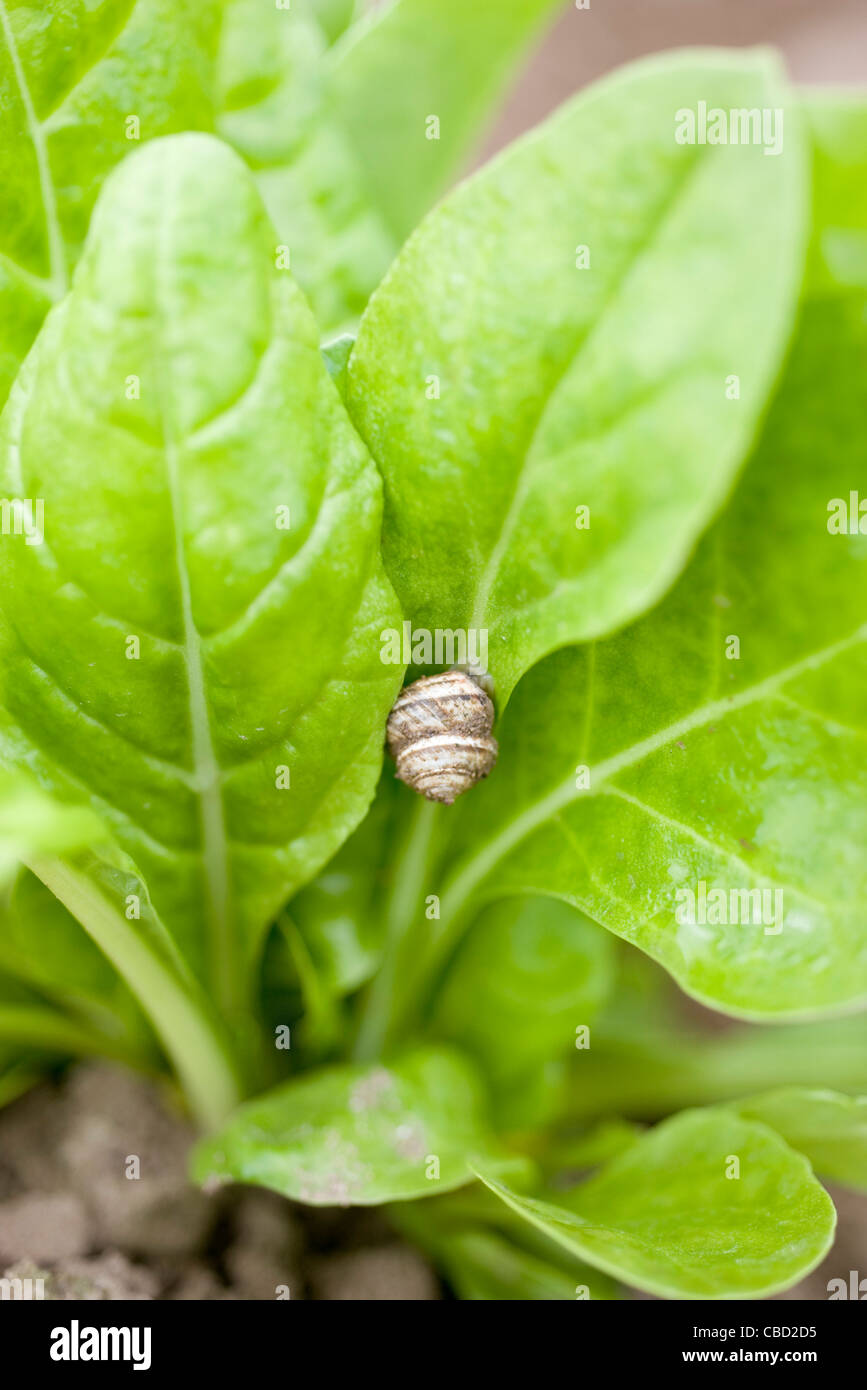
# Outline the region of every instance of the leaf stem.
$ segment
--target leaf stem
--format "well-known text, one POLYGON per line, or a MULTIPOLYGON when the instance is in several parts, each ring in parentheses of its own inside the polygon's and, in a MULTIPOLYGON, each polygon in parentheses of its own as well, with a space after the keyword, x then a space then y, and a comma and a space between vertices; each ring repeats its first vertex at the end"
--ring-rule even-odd
POLYGON ((26 861, 26 865, 72 913, 125 980, 146 1011, 183 1084, 189 1103, 199 1122, 207 1128, 218 1126, 241 1101, 239 1082, 227 1048, 208 1012, 205 1001, 196 999, 194 986, 183 981, 152 945, 143 938, 85 874, 59 859, 33 858, 26 861))
POLYGON ((147 1070, 147 1058, 122 1038, 115 1038, 95 1028, 89 1028, 43 1005, 1 1004, 0 1009, 0 1040, 9 1041, 49 1054, 69 1054, 108 1057, 134 1069, 147 1070))
POLYGON ((363 1007, 352 1057, 358 1061, 368 1061, 380 1056, 393 1031, 397 1013, 396 989, 413 926, 417 924, 437 809, 434 803, 418 798, 412 813, 386 907, 386 945, 382 963, 369 989, 363 1007))
POLYGON ((304 1035, 315 1053, 327 1053, 338 1043, 341 1025, 340 1010, 336 1001, 323 986, 315 964, 302 934, 288 909, 284 909, 277 921, 277 925, 284 938, 287 949, 297 972, 305 1008, 304 1035))

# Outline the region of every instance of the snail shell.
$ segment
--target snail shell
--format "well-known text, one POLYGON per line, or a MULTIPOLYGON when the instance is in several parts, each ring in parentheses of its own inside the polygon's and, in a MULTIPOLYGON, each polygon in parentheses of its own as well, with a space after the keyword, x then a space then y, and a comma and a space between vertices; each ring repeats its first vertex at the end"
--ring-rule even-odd
POLYGON ((469 675, 456 669, 448 672, 419 679, 401 691, 388 718, 387 729, 388 749, 396 763, 397 777, 427 799, 450 805, 463 792, 490 773, 496 761, 498 746, 491 734, 495 709, 488 695, 469 675))

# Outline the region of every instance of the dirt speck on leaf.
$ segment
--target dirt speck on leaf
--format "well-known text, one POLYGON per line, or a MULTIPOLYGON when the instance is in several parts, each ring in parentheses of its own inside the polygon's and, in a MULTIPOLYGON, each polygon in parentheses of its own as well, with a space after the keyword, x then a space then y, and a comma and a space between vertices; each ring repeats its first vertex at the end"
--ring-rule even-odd
POLYGON ((424 1131, 420 1123, 415 1121, 398 1125, 394 1133, 394 1147, 399 1156, 409 1161, 417 1161, 423 1158, 427 1148, 424 1131))
POLYGON ((359 1113, 384 1106, 387 1100, 392 1097, 395 1087, 394 1077, 384 1068, 379 1068, 358 1081, 351 1089, 349 1099, 349 1109, 355 1113, 359 1113))

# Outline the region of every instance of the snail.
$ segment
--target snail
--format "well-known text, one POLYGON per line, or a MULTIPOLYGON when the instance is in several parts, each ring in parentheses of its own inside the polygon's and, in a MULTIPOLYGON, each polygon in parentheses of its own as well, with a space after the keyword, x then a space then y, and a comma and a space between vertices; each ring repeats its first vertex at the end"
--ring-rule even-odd
POLYGON ((419 679, 401 691, 390 713, 387 724, 387 747, 395 761, 397 777, 427 799, 451 805, 457 797, 491 772, 496 762, 498 746, 491 733, 494 716, 493 702, 479 683, 462 670, 450 671, 419 679))

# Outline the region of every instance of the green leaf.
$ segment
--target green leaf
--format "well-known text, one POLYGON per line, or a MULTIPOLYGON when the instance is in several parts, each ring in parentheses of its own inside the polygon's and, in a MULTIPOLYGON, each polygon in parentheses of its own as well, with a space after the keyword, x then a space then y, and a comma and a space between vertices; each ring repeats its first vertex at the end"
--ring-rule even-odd
POLYGON ((309 951, 323 985, 333 997, 341 997, 357 989, 374 974, 381 959, 386 927, 383 906, 389 870, 389 851, 393 849, 400 820, 412 798, 389 774, 383 775, 378 793, 364 821, 315 879, 291 901, 291 914, 309 951))
POLYGON ((322 329, 336 331, 356 319, 397 248, 364 184, 355 157, 331 111, 326 68, 328 44, 309 7, 280 10, 266 0, 228 0, 221 41, 217 96, 217 131, 242 154, 252 170, 295 276, 310 299, 322 329))
MULTIPOLYGON (((196 1181, 239 1181, 264 1186, 310 1205, 366 1205, 428 1196, 472 1182, 469 1160, 484 1153, 500 1158, 485 1119, 483 1098, 473 1071, 460 1055, 446 1050, 426 1049, 406 1055, 387 1067, 355 1065, 329 1067, 293 1081, 242 1107, 217 1134, 198 1146, 192 1170, 196 1181)), ((522 1160, 502 1158, 502 1164, 523 1167, 522 1160)))
POLYGON ((519 1195, 483 1173, 478 1174, 504 1202, 574 1254, 633 1286, 664 1297, 686 1299, 747 1299, 764 1297, 788 1287, 818 1264, 832 1244, 835 1225, 835 1208, 804 1160, 767 1127, 721 1112, 693 1110, 664 1123, 555 1205, 519 1195))
POLYGON ((443 1245, 441 1261, 446 1275, 460 1299, 476 1301, 566 1301, 575 1299, 578 1276, 569 1274, 553 1265, 549 1265, 515 1246, 502 1236, 486 1230, 470 1231, 454 1234, 443 1245))
POLYGON ((421 1201, 391 1205, 387 1211, 389 1221, 409 1239, 421 1247, 442 1270, 461 1300, 534 1300, 617 1299, 618 1287, 608 1276, 580 1262, 508 1208, 480 1182, 450 1194, 421 1201))
POLYGON ((641 62, 592 87, 452 194, 409 241, 365 313, 349 364, 349 407, 386 479, 384 559, 406 612, 418 628, 485 632, 500 713, 520 675, 549 651, 607 633, 650 606, 678 576, 699 533, 726 497, 753 435, 788 338, 802 262, 804 163, 798 123, 773 59, 764 54, 688 53, 641 62), (701 100, 723 107, 785 107, 786 149, 775 159, 756 146, 687 146, 676 143, 674 113, 701 100), (589 248, 590 267, 576 269, 576 246, 589 248), (740 380, 740 399, 730 399, 733 372, 740 380))
POLYGON ((582 1133, 573 1135, 552 1135, 547 1141, 543 1139, 533 1144, 534 1156, 554 1180, 570 1172, 574 1174, 595 1167, 629 1149, 641 1137, 641 1127, 621 1119, 606 1119, 582 1133))
POLYGON ((213 67, 222 0, 94 0, 72 6, 67 0, 43 0, 38 7, 20 0, 0 0, 0 249, 0 306, 4 331, 0 343, 0 404, 51 303, 62 295, 86 234, 91 210, 106 174, 140 141, 189 128, 210 128, 213 120, 213 67))
MULTIPOLYGON (((576 1030, 593 1022, 613 983, 614 941, 566 904, 555 899, 515 898, 489 906, 473 926, 448 973, 434 1006, 433 1025, 436 1032, 475 1057, 483 1068, 496 1100, 496 1114, 501 1124, 509 1128, 537 1120, 549 1097, 539 1094, 539 1083, 549 1063, 562 1063, 575 1046, 576 1030)), ((550 1079, 554 1095, 558 1095, 563 1077, 550 1079)))
POLYGON ((737 1102, 736 1111, 745 1118, 758 1120, 779 1132, 790 1146, 804 1154, 821 1175, 867 1193, 867 1097, 850 1097, 831 1091, 792 1087, 766 1093, 737 1102))
POLYGON ((287 272, 274 268, 274 237, 249 174, 231 151, 209 136, 187 135, 149 144, 117 170, 104 191, 70 297, 50 316, 0 423, 1 486, 7 495, 44 499, 45 544, 29 546, 13 535, 0 544, 4 630, 0 693, 10 722, 0 733, 3 759, 31 764, 47 789, 92 805, 143 876, 154 908, 176 948, 229 1021, 244 1014, 265 926, 288 896, 315 873, 363 817, 380 772, 384 723, 401 673, 378 660, 377 633, 395 619, 394 599, 379 562, 380 484, 321 360, 316 325, 287 272))
POLYGON ((125 1039, 70 1016, 59 1009, 42 1004, 34 1006, 0 1003, 0 1042, 14 1042, 13 1056, 17 1062, 39 1055, 43 1059, 63 1060, 71 1056, 108 1058, 128 1066, 141 1067, 153 1059, 129 1046, 125 1039))
POLYGON ((319 24, 329 41, 333 43, 356 19, 360 0, 312 0, 312 10, 319 24))
POLYGON ((272 0, 228 0, 220 52, 217 129, 250 163, 282 244, 289 248, 293 272, 310 298, 322 328, 335 331, 356 321, 407 233, 453 178, 511 76, 518 56, 559 0, 476 0, 471 13, 455 0, 398 0, 355 26, 330 50, 318 3, 277 10, 272 0), (425 121, 430 112, 441 116, 440 140, 426 140, 425 121), (486 54, 480 70, 478 52, 486 54))
POLYGON ((815 293, 826 293, 854 287, 867 288, 867 102, 862 94, 838 90, 806 91, 800 95, 811 139, 813 174, 813 233, 808 262, 807 288, 815 293))
POLYGON ((591 1048, 576 1053, 563 1123, 585 1124, 614 1114, 643 1120, 658 1119, 681 1108, 714 1105, 763 1091, 798 1086, 856 1092, 864 1090, 864 1057, 867 1053, 867 1013, 806 1023, 774 1026, 740 1023, 709 1029, 672 981, 649 957, 625 947, 616 989, 593 1028, 591 1048))
POLYGON ((294 1040, 297 1048, 300 1033, 301 1053, 304 1062, 321 1061, 337 1052, 343 1036, 343 1018, 338 995, 330 986, 288 909, 284 909, 277 921, 278 932, 268 941, 262 969, 266 1015, 274 1019, 273 1028, 295 1024, 294 1040), (296 990, 301 1008, 293 1007, 296 990))
POLYGON ((563 0, 473 0, 471 7, 459 0, 394 0, 358 26, 334 52, 329 77, 329 106, 349 143, 374 202, 399 245, 449 184, 475 148, 527 48, 535 42, 547 20, 560 8, 563 0))
POLYGON ((345 401, 348 360, 355 340, 351 334, 343 334, 322 346, 322 356, 328 371, 337 386, 341 396, 345 401))
POLYGON ((497 773, 450 822, 453 871, 443 890, 439 941, 430 943, 433 954, 445 955, 483 899, 519 891, 557 893, 662 963, 687 992, 727 1012, 757 1018, 812 1015, 867 1003, 867 953, 864 948, 867 786, 862 748, 867 656, 863 596, 867 582, 867 536, 828 533, 829 499, 847 499, 863 474, 867 411, 863 383, 867 357, 867 319, 859 296, 807 305, 785 380, 735 500, 671 595, 645 620, 605 643, 557 654, 529 673, 502 722, 497 773), (713 911, 700 894, 722 889, 713 911))
POLYGON ((98 816, 88 807, 61 803, 47 795, 33 782, 18 772, 0 773, 0 886, 13 877, 22 859, 32 854, 65 854, 106 838, 106 830, 98 816))
POLYGON ((68 1008, 60 1001, 50 999, 0 967, 0 1072, 4 1067, 19 1068, 25 1076, 35 1068, 73 1056, 103 1056, 139 1069, 154 1070, 157 1061, 156 1054, 141 1033, 137 1035, 119 1025, 117 1018, 112 1018, 109 998, 101 1011, 77 1007, 73 999, 68 1008))
POLYGON ((106 958, 56 898, 30 873, 21 871, 12 885, 0 913, 0 966, 36 987, 60 1006, 72 1007, 101 1025, 107 1033, 127 1034, 129 1041, 142 1042, 149 1037, 128 988, 106 958))
POLYGON ((129 1062, 153 1061, 152 1037, 130 993, 114 969, 60 903, 31 873, 19 870, 22 859, 74 854, 91 844, 106 845, 106 826, 89 807, 58 803, 21 772, 0 774, 0 884, 5 890, 0 906, 0 965, 6 987, 0 990, 0 1040, 14 1040, 19 1046, 61 1057, 67 1053, 102 1054, 129 1062), (10 996, 12 978, 17 982, 10 996))
POLYGON ((517 897, 490 906, 473 927, 451 967, 435 1005, 434 1018, 443 1033, 478 1056, 492 1077, 513 1075, 517 1058, 529 1068, 574 1046, 576 1025, 594 1020, 613 983, 613 942, 566 903, 556 900, 517 897))
POLYGON ((272 0, 90 0, 86 5, 46 0, 37 7, 19 0, 2 0, 0 10, 0 247, 0 404, 52 303, 61 297, 83 244, 94 202, 107 173, 139 142, 180 131, 219 129, 252 164, 283 241, 291 246, 293 266, 324 324, 335 328, 359 314, 415 217, 427 208, 454 172, 511 75, 517 55, 557 0, 483 0, 473 23, 454 1, 404 0, 347 34, 331 55, 328 46, 345 31, 356 11, 350 0, 300 0, 279 11, 272 0), (423 123, 402 119, 383 130, 371 117, 369 102, 380 108, 388 90, 396 100, 398 86, 410 107, 422 97, 448 116, 440 142, 425 141, 423 123), (418 210, 403 229, 387 225, 393 183, 418 210), (475 63, 480 41, 486 53, 484 72, 475 63), (355 130, 359 102, 363 129, 355 130), (365 166, 377 164, 372 182, 365 166))
POLYGON ((439 1262, 459 1299, 477 1301, 542 1301, 609 1300, 617 1298, 616 1285, 596 1270, 575 1262, 571 1271, 525 1250, 502 1234, 486 1229, 470 1230, 453 1233, 442 1241, 439 1262))
POLYGON ((225 1019, 219 1019, 203 987, 192 977, 150 903, 145 883, 127 856, 112 845, 100 855, 77 855, 72 861, 32 857, 27 865, 75 919, 131 988, 143 1008, 184 1087, 186 1097, 196 1118, 207 1128, 219 1124, 240 1101, 239 1060, 247 1039, 229 1036, 225 1019))
POLYGON ((565 1114, 575 1122, 615 1114, 654 1119, 681 1108, 730 1101, 757 1091, 789 1086, 827 1087, 856 1092, 864 1088, 864 1057, 867 1053, 867 1015, 774 1027, 741 1024, 716 1033, 686 1023, 673 986, 666 996, 668 1022, 651 1020, 636 1008, 634 996, 624 990, 621 980, 613 1002, 593 1028, 591 1049, 576 1053, 565 1114))

